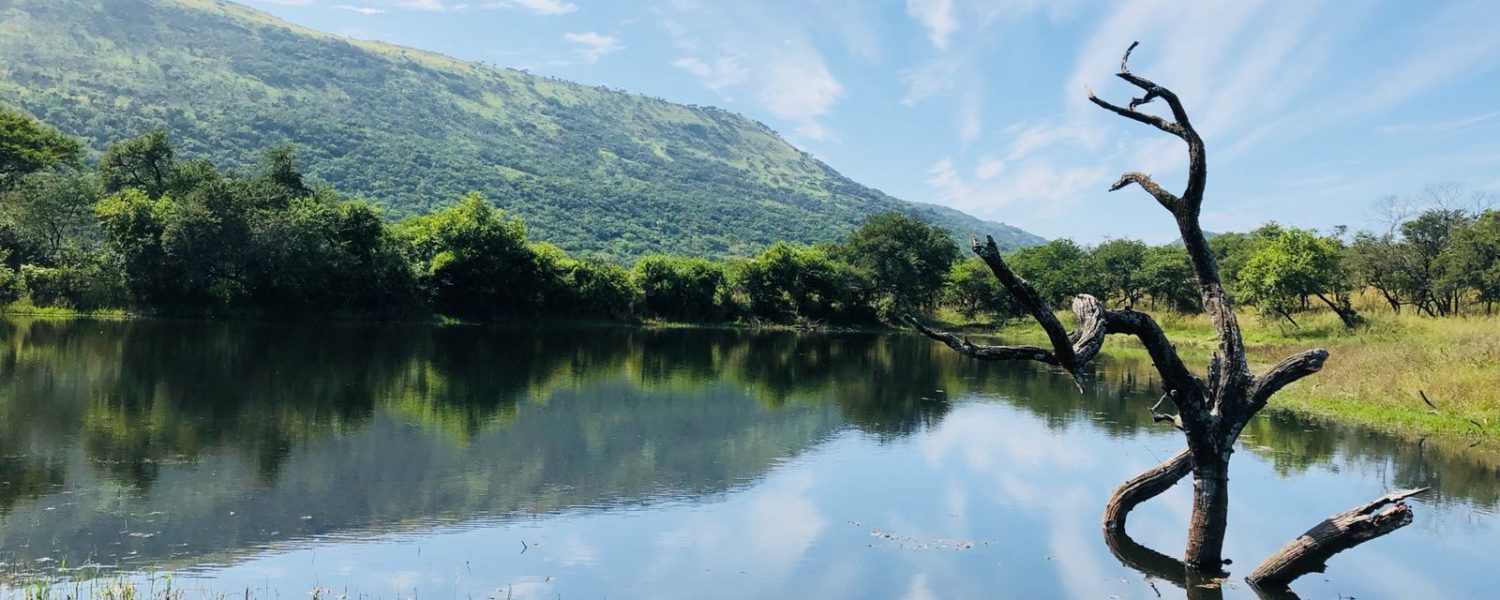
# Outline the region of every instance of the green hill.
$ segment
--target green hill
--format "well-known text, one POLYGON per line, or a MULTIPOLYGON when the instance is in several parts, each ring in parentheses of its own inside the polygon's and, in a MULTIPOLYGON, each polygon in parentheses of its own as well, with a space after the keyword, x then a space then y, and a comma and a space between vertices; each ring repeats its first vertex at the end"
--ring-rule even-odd
POLYGON ((680 105, 653 98, 459 61, 432 53, 373 42, 356 41, 299 27, 236 4, 214 0, 0 0, 0 102, 16 105, 94 147, 160 126, 168 127, 180 154, 207 157, 224 166, 247 169, 267 146, 289 140, 299 145, 305 168, 318 179, 382 205, 394 216, 426 212, 474 190, 527 221, 533 237, 571 250, 629 257, 651 252, 744 256, 777 239, 808 242, 838 238, 872 213, 896 210, 945 226, 959 238, 986 232, 1011 248, 1043 241, 1019 229, 936 206, 902 201, 852 181, 786 142, 763 124, 720 109, 680 105))

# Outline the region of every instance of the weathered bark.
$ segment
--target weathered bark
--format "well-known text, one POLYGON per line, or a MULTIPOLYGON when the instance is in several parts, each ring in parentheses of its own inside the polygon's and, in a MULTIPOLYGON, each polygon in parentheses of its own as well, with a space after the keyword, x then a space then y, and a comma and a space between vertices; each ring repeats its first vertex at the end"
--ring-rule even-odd
POLYGON ((1413 521, 1412 510, 1403 501, 1412 496, 1425 492, 1428 488, 1393 492, 1356 508, 1329 517, 1286 545, 1263 562, 1246 577, 1247 581, 1258 590, 1266 590, 1273 593, 1287 590, 1291 582, 1305 574, 1313 572, 1324 572, 1327 560, 1338 553, 1406 526, 1413 521))
POLYGON ((1103 527, 1107 530, 1124 529, 1130 511, 1139 504, 1157 496, 1169 489, 1189 473, 1191 469, 1190 452, 1187 448, 1183 449, 1159 465, 1129 480, 1117 487, 1106 504, 1103 520, 1103 527))
POLYGON ((1319 348, 1290 357, 1259 378, 1251 373, 1236 315, 1199 222, 1207 174, 1205 147, 1177 94, 1129 71, 1128 61, 1136 43, 1126 50, 1117 76, 1145 92, 1122 107, 1089 94, 1089 100, 1104 109, 1178 137, 1187 145, 1189 167, 1186 187, 1180 195, 1164 189, 1147 174, 1127 171, 1110 188, 1111 192, 1134 184, 1144 190, 1173 215, 1198 283, 1203 306, 1216 331, 1217 349, 1202 380, 1190 374, 1163 331, 1148 315, 1132 310, 1104 310, 1092 296, 1078 296, 1073 305, 1079 324, 1070 336, 1050 308, 1029 284, 1010 270, 993 241, 973 244, 973 251, 985 261, 1002 285, 1044 329, 1053 347, 1049 350, 1033 346, 978 346, 959 336, 930 330, 911 320, 921 332, 966 355, 985 360, 1032 360, 1065 368, 1082 390, 1084 369, 1095 357, 1106 334, 1134 335, 1145 346, 1161 376, 1165 400, 1172 403, 1176 414, 1152 412, 1155 419, 1170 422, 1184 433, 1188 448, 1171 460, 1121 485, 1105 510, 1106 531, 1121 531, 1130 508, 1164 491, 1190 471, 1194 476, 1193 509, 1183 563, 1200 571, 1216 572, 1221 564, 1227 518, 1229 461, 1241 430, 1277 390, 1320 369, 1328 354, 1319 348), (1138 111, 1139 107, 1159 99, 1167 103, 1171 119, 1138 111))

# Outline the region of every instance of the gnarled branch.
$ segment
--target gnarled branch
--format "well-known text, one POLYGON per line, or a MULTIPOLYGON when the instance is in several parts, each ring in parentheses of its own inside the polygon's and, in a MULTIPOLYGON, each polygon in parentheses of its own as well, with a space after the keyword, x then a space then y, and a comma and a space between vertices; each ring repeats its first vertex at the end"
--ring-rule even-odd
POLYGON ((1191 451, 1185 447, 1167 460, 1127 481, 1115 489, 1106 505, 1102 524, 1106 530, 1124 529, 1129 512, 1136 506, 1168 490, 1191 471, 1191 451))
POLYGON ((1403 500, 1424 492, 1430 488, 1421 488, 1393 492, 1347 511, 1329 517, 1286 545, 1263 562, 1246 577, 1247 581, 1256 588, 1274 592, 1285 590, 1292 581, 1310 572, 1324 572, 1327 560, 1338 553, 1406 526, 1414 520, 1411 509, 1403 500))
POLYGON ((924 326, 914 316, 907 314, 904 319, 919 331, 928 337, 946 344, 963 355, 982 360, 1030 360, 1052 365, 1059 365, 1057 357, 1047 350, 1034 346, 976 345, 966 338, 950 333, 933 330, 924 326))
POLYGON ((1123 188, 1132 183, 1136 184, 1155 198, 1167 210, 1175 212, 1181 201, 1176 195, 1160 187, 1149 175, 1139 172, 1126 172, 1109 188, 1109 191, 1116 191, 1123 188))
POLYGON ((1257 378, 1251 386, 1249 394, 1249 407, 1251 415, 1265 406, 1271 396, 1288 385, 1320 371, 1329 355, 1325 349, 1316 348, 1288 357, 1257 378))

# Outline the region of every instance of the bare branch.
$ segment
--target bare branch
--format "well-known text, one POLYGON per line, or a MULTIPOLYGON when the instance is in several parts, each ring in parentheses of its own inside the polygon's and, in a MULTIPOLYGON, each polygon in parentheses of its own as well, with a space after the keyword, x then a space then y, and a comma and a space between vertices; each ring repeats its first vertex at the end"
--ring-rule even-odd
POLYGON ((1137 111, 1133 105, 1131 108, 1121 107, 1099 98, 1090 91, 1089 100, 1099 106, 1124 117, 1155 127, 1165 132, 1181 137, 1184 133, 1176 124, 1161 117, 1137 111))
POLYGON ((1403 500, 1425 492, 1428 488, 1392 492, 1351 510, 1329 517, 1286 545, 1263 562, 1246 577, 1247 581, 1258 590, 1283 591, 1297 578, 1311 572, 1324 572, 1327 560, 1338 553, 1406 526, 1414 520, 1412 510, 1403 500))
POLYGON ((1255 380, 1250 389, 1249 400, 1250 413, 1246 415, 1246 419, 1265 406, 1271 396, 1288 385, 1320 371, 1329 355, 1326 350, 1319 348, 1305 351, 1287 358, 1276 365, 1255 380))
POLYGON ((1052 365, 1060 365, 1056 356, 1044 349, 1034 346, 975 345, 966 338, 949 333, 933 330, 926 327, 911 315, 905 315, 905 320, 919 331, 928 337, 945 344, 964 355, 981 360, 997 361, 1004 360, 1029 360, 1052 365))
POLYGON ((986 235, 986 242, 982 244, 976 239, 972 242, 971 248, 990 268, 1002 285, 1027 311, 1044 329, 1053 347, 1052 351, 1058 363, 1066 367, 1074 374, 1080 366, 1075 358, 1070 337, 1050 306, 1031 285, 1012 271, 1002 258, 997 245, 992 237, 986 235))
POLYGON ((1129 513, 1135 506, 1159 495, 1174 485, 1191 471, 1191 451, 1185 447, 1169 459, 1125 482, 1115 489, 1106 506, 1103 521, 1103 525, 1106 530, 1123 530, 1129 513))
POLYGON ((1152 196, 1164 207, 1171 211, 1176 212, 1181 200, 1174 194, 1162 188, 1152 180, 1149 175, 1139 172, 1126 172, 1108 189, 1112 192, 1123 188, 1132 183, 1136 184, 1152 196))

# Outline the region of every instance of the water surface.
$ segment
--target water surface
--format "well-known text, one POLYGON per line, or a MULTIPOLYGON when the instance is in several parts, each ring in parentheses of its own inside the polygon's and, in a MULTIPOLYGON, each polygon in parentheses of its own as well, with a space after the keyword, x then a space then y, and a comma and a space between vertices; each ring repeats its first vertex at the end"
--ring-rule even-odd
MULTIPOLYGON (((297 598, 319 587, 354 597, 449 598, 732 598, 1181 597, 1186 593, 1152 567, 1181 551, 1189 506, 1188 485, 1180 485, 1131 516, 1131 544, 1106 545, 1097 522, 1113 486, 1175 452, 1182 438, 1149 420, 1157 386, 1148 362, 1105 360, 1082 395, 1065 376, 1027 364, 989 364, 966 360, 923 338, 905 335, 759 333, 731 331, 169 322, 7 321, 0 326, 0 582, 132 576, 145 588, 166 585, 211 593, 297 598)), ((1433 493, 1415 500, 1416 524, 1332 560, 1327 575, 1306 577, 1294 587, 1307 598, 1487 598, 1500 557, 1495 506, 1500 500, 1500 476, 1486 446, 1401 439, 1274 414, 1252 423, 1233 464, 1228 555, 1234 575, 1215 596, 1254 597, 1238 579, 1263 557, 1325 516, 1402 487, 1432 486, 1433 493)))

